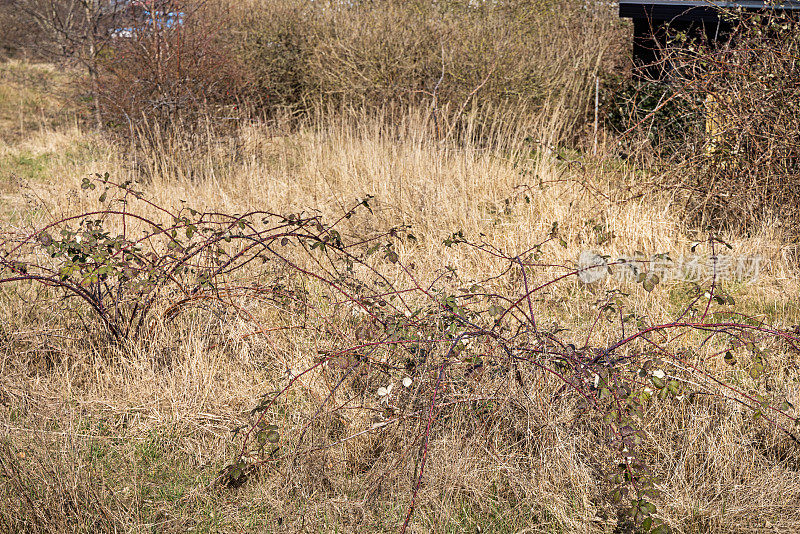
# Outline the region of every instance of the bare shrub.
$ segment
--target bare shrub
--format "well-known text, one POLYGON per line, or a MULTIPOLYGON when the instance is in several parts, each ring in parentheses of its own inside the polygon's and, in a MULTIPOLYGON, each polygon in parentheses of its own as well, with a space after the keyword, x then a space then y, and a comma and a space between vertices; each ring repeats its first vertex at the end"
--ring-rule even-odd
POLYGON ((0 3, 0 59, 21 55, 32 49, 35 42, 43 37, 42 33, 33 20, 21 13, 17 6, 12 2, 5 0, 0 3))
POLYGON ((190 2, 169 2, 158 11, 154 9, 142 20, 135 21, 126 35, 113 39, 98 65, 98 97, 101 101, 104 121, 111 127, 126 130, 148 122, 163 128, 178 120, 186 121, 182 126, 185 130, 199 117, 235 119, 241 115, 240 110, 249 91, 248 76, 243 66, 231 55, 231 50, 223 34, 228 14, 215 3, 190 2))
POLYGON ((615 31, 611 10, 568 0, 489 3, 406 1, 356 2, 288 2, 278 0, 246 4, 237 33, 241 36, 239 53, 254 72, 264 97, 276 105, 302 110, 314 105, 387 109, 423 104, 429 107, 437 118, 435 128, 441 137, 454 132, 456 124, 470 107, 510 107, 523 114, 539 108, 546 102, 559 102, 571 117, 564 135, 575 137, 575 127, 588 115, 594 77, 601 67, 618 59, 611 51, 622 35, 615 31), (597 43, 596 47, 584 47, 585 42, 597 43))

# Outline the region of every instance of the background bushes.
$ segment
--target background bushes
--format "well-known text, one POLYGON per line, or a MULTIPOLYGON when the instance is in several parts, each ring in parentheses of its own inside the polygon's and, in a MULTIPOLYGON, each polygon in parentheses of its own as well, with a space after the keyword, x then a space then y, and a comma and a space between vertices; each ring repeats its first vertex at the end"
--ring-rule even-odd
MULTIPOLYGON (((439 137, 456 131, 455 125, 471 109, 533 111, 547 105, 561 109, 566 117, 564 131, 574 138, 593 103, 595 77, 601 69, 622 63, 619 24, 610 6, 593 5, 577 0, 532 0, 489 2, 411 0, 346 1, 274 0, 176 0, 165 3, 161 10, 184 13, 184 24, 165 29, 162 21, 127 20, 124 10, 112 20, 105 20, 100 10, 65 32, 39 38, 40 43, 75 37, 88 45, 74 49, 76 57, 57 56, 64 64, 81 65, 86 71, 86 93, 92 95, 96 124, 122 132, 146 119, 164 125, 200 117, 217 121, 243 117, 305 114, 328 108, 386 111, 422 105, 433 113, 439 137), (133 29, 126 37, 113 38, 114 29, 133 29)), ((46 18, 48 12, 38 4, 19 0, 30 12, 46 18)), ((16 19, 8 8, 0 14, 3 24, 14 27, 16 19)), ((21 39, 8 37, 6 47, 26 48, 21 39)))
POLYGON ((572 125, 586 116, 592 96, 591 85, 600 65, 613 61, 608 52, 617 41, 607 8, 586 9, 580 1, 535 1, 479 3, 455 0, 442 2, 388 0, 372 2, 288 2, 284 0, 265 0, 240 6, 235 28, 237 55, 249 68, 268 112, 282 107, 297 111, 321 106, 354 107, 373 109, 393 108, 423 104, 436 110, 444 123, 440 125, 443 134, 468 106, 508 106, 535 109, 545 102, 560 102, 571 116, 572 125), (586 42, 597 43, 592 47, 583 46, 586 42))
POLYGON ((35 23, 29 18, 24 16, 11 2, 5 0, 0 3, 0 59, 22 55, 41 37, 41 33, 35 23))
MULTIPOLYGON (((691 225, 746 228, 773 220, 792 220, 798 194, 798 118, 797 26, 791 20, 745 21, 727 45, 715 49, 683 38, 669 53, 676 67, 669 83, 658 85, 633 81, 626 69, 630 36, 612 7, 574 0, 529 0, 488 2, 412 0, 332 1, 249 0, 244 2, 186 0, 170 3, 170 9, 186 14, 183 26, 153 33, 145 29, 126 39, 105 38, 100 56, 88 64, 97 71, 86 94, 94 95, 104 127, 123 134, 140 127, 144 140, 153 137, 152 122, 160 131, 192 136, 198 125, 235 130, 242 119, 338 114, 349 109, 385 116, 388 122, 397 122, 413 107, 427 115, 432 137, 468 136, 483 142, 496 136, 497 116, 509 121, 535 116, 546 106, 555 119, 547 143, 585 148, 594 113, 595 79, 603 79, 604 108, 610 152, 632 158, 651 169, 662 169, 659 190, 678 188, 691 225), (709 136, 704 131, 711 115, 725 118, 709 136)), ((15 18, 6 8, 1 23, 13 26, 15 18)))
POLYGON ((729 40, 719 46, 676 32, 664 53, 668 74, 664 81, 643 80, 627 75, 609 77, 605 84, 603 114, 608 128, 617 143, 615 155, 631 158, 655 179, 642 186, 646 193, 667 193, 676 198, 688 224, 696 228, 750 232, 761 226, 782 227, 795 237, 798 219, 797 205, 800 198, 800 71, 796 59, 800 50, 800 27, 795 19, 734 14, 738 22, 729 40))

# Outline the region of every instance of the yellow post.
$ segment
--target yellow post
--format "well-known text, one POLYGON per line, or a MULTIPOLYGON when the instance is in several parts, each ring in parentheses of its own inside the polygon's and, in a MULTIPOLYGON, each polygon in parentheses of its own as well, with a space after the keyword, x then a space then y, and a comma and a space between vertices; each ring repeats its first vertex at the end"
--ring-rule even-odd
POLYGON ((722 104, 726 101, 726 98, 714 92, 709 92, 704 102, 705 116, 705 131, 708 142, 705 149, 707 155, 713 155, 718 151, 722 138, 726 133, 726 128, 729 122, 725 116, 725 111, 722 104))

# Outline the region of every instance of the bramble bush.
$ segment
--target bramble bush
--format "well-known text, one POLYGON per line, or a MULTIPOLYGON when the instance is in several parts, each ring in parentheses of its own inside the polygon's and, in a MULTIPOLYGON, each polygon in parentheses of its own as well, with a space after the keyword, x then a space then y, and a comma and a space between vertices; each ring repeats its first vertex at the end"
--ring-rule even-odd
POLYGON ((762 224, 783 228, 796 238, 797 204, 800 192, 800 118, 800 72, 796 59, 800 50, 800 35, 797 18, 786 15, 747 14, 728 10, 722 15, 734 25, 731 34, 725 42, 717 45, 683 32, 673 31, 663 55, 668 79, 656 84, 646 81, 621 82, 606 108, 608 123, 623 133, 621 140, 636 155, 660 154, 661 162, 650 157, 645 164, 661 173, 660 185, 677 192, 684 205, 688 222, 701 228, 711 225, 716 230, 750 231, 762 224))
MULTIPOLYGON (((455 268, 445 268, 431 281, 420 281, 412 259, 399 253, 401 244, 416 241, 411 229, 401 226, 363 236, 349 234, 341 225, 351 217, 370 217, 372 198, 360 199, 336 221, 300 214, 198 212, 186 205, 175 211, 152 203, 130 183, 115 184, 107 174, 84 180, 83 189, 105 205, 102 209, 59 220, 0 242, 0 287, 13 288, 43 315, 85 326, 87 337, 124 346, 147 341, 149 329, 209 302, 242 318, 254 328, 245 336, 267 336, 295 328, 300 360, 276 355, 274 385, 253 408, 247 421, 233 429, 239 451, 215 481, 222 486, 237 487, 262 473, 308 461, 332 449, 367 439, 377 443, 365 476, 376 484, 412 473, 409 502, 401 530, 405 532, 415 511, 432 443, 437 439, 438 428, 458 419, 475 435, 500 427, 516 443, 534 439, 530 430, 514 431, 513 418, 535 411, 543 393, 550 402, 567 404, 576 426, 587 429, 603 474, 606 503, 623 513, 621 522, 645 532, 668 532, 657 511, 659 479, 655 479, 648 431, 655 404, 695 403, 699 396, 718 397, 744 406, 756 420, 775 427, 797 442, 794 407, 765 388, 776 351, 798 349, 799 335, 738 313, 719 279, 698 287, 674 321, 656 324, 626 307, 619 291, 608 291, 597 303, 598 312, 587 335, 579 339, 537 311, 541 294, 554 286, 574 284, 582 269, 564 265, 559 276, 534 284, 533 273, 547 266, 548 248, 562 243, 557 225, 532 249, 510 253, 456 231, 441 247, 462 247, 506 266, 498 277, 465 280, 455 268), (278 310, 268 325, 241 304, 253 300, 278 310), (713 368, 718 360, 737 373, 734 380, 723 379, 713 368), (303 345, 303 332, 319 333, 324 341, 303 345), (614 334, 599 344, 591 333, 600 327, 614 334), (300 400, 304 395, 316 399, 308 407, 300 400), (536 382, 538 402, 532 398, 531 383, 536 382), (699 356, 700 347, 707 347, 711 355, 699 356)), ((649 293, 660 281, 645 262, 638 263, 635 280, 649 293)), ((712 254, 725 243, 713 237, 703 244, 712 254)))
POLYGON ((800 71, 796 59, 800 51, 800 34, 797 20, 756 15, 743 20, 733 37, 732 45, 698 56, 690 47, 681 59, 688 65, 684 68, 692 82, 685 90, 695 95, 706 95, 707 139, 703 152, 694 154, 682 178, 684 185, 693 191, 688 208, 716 227, 735 226, 751 227, 764 222, 782 224, 787 228, 797 221, 796 205, 800 197, 800 71))

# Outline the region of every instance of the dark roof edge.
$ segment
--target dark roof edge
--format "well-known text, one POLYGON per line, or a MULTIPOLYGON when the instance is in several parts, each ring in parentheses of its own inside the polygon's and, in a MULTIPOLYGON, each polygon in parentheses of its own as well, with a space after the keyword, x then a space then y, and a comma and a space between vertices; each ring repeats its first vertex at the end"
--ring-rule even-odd
POLYGON ((756 11, 768 9, 774 11, 795 11, 800 12, 800 1, 784 2, 771 5, 767 2, 742 1, 738 2, 686 1, 678 2, 674 0, 659 1, 655 0, 620 0, 619 9, 619 16, 625 18, 645 18, 654 20, 691 21, 701 21, 705 20, 714 21, 719 20, 720 10, 740 7, 748 11, 756 11))

